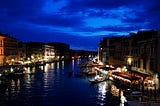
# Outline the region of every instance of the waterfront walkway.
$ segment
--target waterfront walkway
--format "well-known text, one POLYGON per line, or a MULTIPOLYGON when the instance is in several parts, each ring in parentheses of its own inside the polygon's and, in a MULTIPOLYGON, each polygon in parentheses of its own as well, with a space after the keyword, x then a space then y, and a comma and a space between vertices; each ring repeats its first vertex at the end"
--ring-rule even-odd
POLYGON ((160 103, 150 102, 146 102, 132 101, 128 101, 128 105, 131 106, 160 106, 160 103))

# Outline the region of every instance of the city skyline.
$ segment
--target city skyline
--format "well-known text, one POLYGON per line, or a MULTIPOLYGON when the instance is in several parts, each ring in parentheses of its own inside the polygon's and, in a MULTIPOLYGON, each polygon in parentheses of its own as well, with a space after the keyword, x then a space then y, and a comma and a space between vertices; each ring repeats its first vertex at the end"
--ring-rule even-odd
POLYGON ((160 28, 160 24, 157 24, 160 17, 160 5, 159 7, 160 1, 156 0, 151 1, 147 0, 136 1, 120 0, 113 0, 111 1, 107 0, 103 1, 97 0, 86 0, 88 1, 80 0, 69 0, 71 1, 63 0, 33 0, 35 1, 29 0, 26 1, 22 0, 7 0, 1 1, 0 8, 0 32, 7 33, 21 41, 27 41, 50 42, 61 42, 69 44, 71 47, 71 49, 96 50, 98 46, 99 41, 104 37, 108 36, 112 36, 129 35, 130 32, 137 32, 140 30, 152 30, 152 29, 156 30, 160 28))

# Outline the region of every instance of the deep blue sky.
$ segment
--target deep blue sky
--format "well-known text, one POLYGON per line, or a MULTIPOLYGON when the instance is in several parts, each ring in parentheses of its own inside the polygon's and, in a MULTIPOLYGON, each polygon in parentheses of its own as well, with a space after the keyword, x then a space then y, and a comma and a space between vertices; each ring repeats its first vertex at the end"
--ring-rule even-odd
POLYGON ((66 43, 70 45, 72 49, 77 49, 96 50, 99 42, 104 36, 121 35, 127 35, 131 32, 136 32, 139 30, 143 30, 154 29, 156 30, 160 28, 160 0, 0 0, 0 31, 3 33, 8 33, 15 37, 21 41, 32 41, 49 42, 53 41, 54 42, 62 42, 66 43))

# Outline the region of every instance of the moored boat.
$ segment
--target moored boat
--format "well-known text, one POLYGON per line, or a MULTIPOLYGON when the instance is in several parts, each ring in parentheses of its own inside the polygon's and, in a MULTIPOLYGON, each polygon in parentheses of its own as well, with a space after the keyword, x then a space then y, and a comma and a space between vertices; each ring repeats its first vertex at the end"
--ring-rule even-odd
POLYGON ((93 84, 99 83, 107 80, 107 77, 103 76, 96 75, 94 79, 89 79, 89 82, 93 84))
POLYGON ((13 72, 8 73, 6 76, 6 77, 11 78, 19 78, 24 76, 25 75, 24 71, 25 71, 24 67, 20 66, 19 67, 15 67, 12 71, 13 72))

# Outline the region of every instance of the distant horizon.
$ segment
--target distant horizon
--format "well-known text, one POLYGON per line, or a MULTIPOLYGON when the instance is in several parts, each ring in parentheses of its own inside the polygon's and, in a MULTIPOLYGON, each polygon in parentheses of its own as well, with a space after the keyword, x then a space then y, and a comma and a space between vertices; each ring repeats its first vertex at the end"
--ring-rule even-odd
MULTIPOLYGON (((97 52, 98 50, 98 46, 97 44, 97 49, 93 49, 93 50, 83 48, 77 47, 73 47, 68 43, 67 43, 60 41, 47 41, 49 42, 45 41, 38 41, 34 40, 36 41, 32 40, 28 41, 23 41, 15 37, 17 36, 13 35, 10 35, 12 34, 0 32, 2 34, 4 34, 9 35, 9 36, 14 38, 18 40, 18 42, 27 42, 25 43, 30 42, 34 42, 47 43, 51 43, 52 42, 57 43, 61 43, 68 44, 69 45, 71 50, 79 50, 92 51, 97 52)), ((130 33, 135 33, 136 34, 140 31, 160 31, 160 29, 143 29, 139 30, 135 32, 131 32, 126 35, 111 35, 113 36, 109 35, 106 35, 101 38, 98 42, 98 45, 102 39, 103 41, 103 38, 107 37, 111 38, 112 37, 117 37, 126 36, 130 36, 130 33)))

